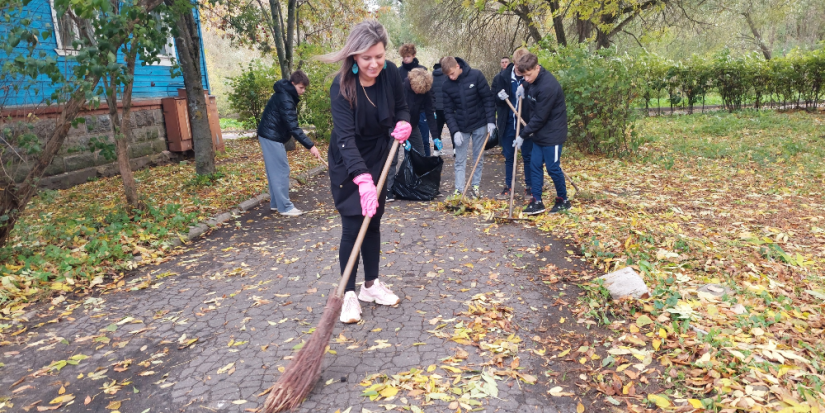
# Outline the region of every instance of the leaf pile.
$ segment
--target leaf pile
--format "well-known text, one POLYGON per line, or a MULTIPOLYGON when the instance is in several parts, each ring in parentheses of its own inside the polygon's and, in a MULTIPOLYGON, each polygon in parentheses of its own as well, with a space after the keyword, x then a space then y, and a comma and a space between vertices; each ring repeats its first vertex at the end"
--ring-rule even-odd
POLYGON ((621 332, 620 343, 608 351, 614 359, 603 366, 613 369, 593 376, 594 385, 605 394, 629 398, 628 388, 614 386, 614 376, 629 365, 655 361, 663 373, 663 393, 647 395, 648 402, 664 410, 768 411, 825 412, 825 343, 822 339, 825 326, 825 189, 825 144, 824 114, 760 112, 731 113, 644 120, 645 142, 634 159, 624 160, 568 155, 564 169, 592 195, 576 199, 571 213, 539 216, 534 222, 540 229, 568 237, 582 248, 570 258, 589 262, 600 274, 629 266, 641 273, 651 291, 649 299, 615 302, 607 309, 604 288, 592 281, 579 309, 580 324, 590 318, 609 324, 608 314, 629 318, 612 322, 611 327, 621 332))
MULTIPOLYGON (((475 294, 468 304, 468 310, 459 314, 462 320, 450 326, 457 318, 444 320, 440 315, 428 321, 435 328, 427 331, 435 336, 453 341, 459 344, 478 348, 481 359, 485 361, 479 365, 468 362, 471 357, 469 352, 459 347, 454 355, 442 360, 442 365, 433 364, 424 369, 415 368, 394 375, 374 374, 359 383, 364 386, 363 395, 373 401, 389 402, 383 406, 389 410, 397 406, 391 403, 397 399, 403 406, 409 404, 408 397, 418 399, 423 396, 422 406, 432 405, 435 400, 449 403, 450 410, 458 409, 473 410, 482 405, 482 400, 498 396, 497 380, 518 379, 529 384, 536 384, 537 377, 520 372, 518 352, 522 339, 512 332, 513 308, 504 306, 504 294, 497 292, 475 294)), ((419 407, 411 406, 414 411, 419 407)))
MULTIPOLYGON (((254 139, 240 139, 226 141, 226 153, 218 155, 219 174, 213 179, 203 181, 195 180, 194 166, 190 161, 136 171, 140 194, 148 207, 143 211, 132 211, 125 207, 120 177, 104 178, 65 190, 56 191, 44 190, 31 201, 6 246, 0 249, 0 301, 3 316, 21 313, 26 304, 38 297, 65 291, 80 291, 104 284, 104 280, 120 271, 148 263, 159 263, 173 251, 171 241, 187 233, 190 226, 232 208, 249 197, 266 191, 267 181, 259 143, 254 139)), ((307 151, 297 150, 287 154, 294 175, 319 165, 307 151)))

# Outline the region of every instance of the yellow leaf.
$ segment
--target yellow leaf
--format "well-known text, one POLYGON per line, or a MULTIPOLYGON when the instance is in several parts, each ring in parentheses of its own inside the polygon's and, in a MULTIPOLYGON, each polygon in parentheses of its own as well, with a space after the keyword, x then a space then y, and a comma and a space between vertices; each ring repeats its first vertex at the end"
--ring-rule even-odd
POLYGON ((65 393, 65 391, 66 391, 64 386, 61 386, 61 387, 58 392, 59 395, 61 395, 65 393))
POLYGON ((433 365, 428 366, 427 371, 429 373, 434 371, 437 367, 435 364, 431 364, 433 365))
POLYGON ((583 404, 579 402, 577 406, 577 413, 583 413, 585 410, 585 408, 583 404))
POLYGON ((652 342, 653 348, 658 351, 661 345, 662 341, 658 339, 653 339, 652 342))
POLYGON ((381 396, 387 398, 395 396, 398 392, 397 388, 390 386, 388 386, 379 392, 381 396))
POLYGON ((703 408, 703 406, 700 400, 696 399, 688 399, 688 403, 693 407, 699 409, 703 408))
POLYGON ((559 358, 566 356, 570 351, 570 349, 568 349, 557 355, 558 359, 559 358))
POLYGON ((667 332, 664 328, 660 328, 659 331, 659 337, 663 339, 667 338, 667 332))
POLYGON ((648 394, 647 399, 655 404, 660 408, 666 408, 671 406, 671 404, 669 400, 662 396, 653 394, 648 394))
POLYGON ((372 332, 378 332, 382 331, 382 328, 376 328, 372 330, 370 331, 372 332))
POLYGON ((51 404, 57 404, 67 402, 73 400, 75 397, 71 394, 65 394, 60 396, 59 396, 48 403, 51 404))
POLYGON ((121 406, 121 401, 111 401, 106 407, 106 409, 111 410, 118 410, 121 406))

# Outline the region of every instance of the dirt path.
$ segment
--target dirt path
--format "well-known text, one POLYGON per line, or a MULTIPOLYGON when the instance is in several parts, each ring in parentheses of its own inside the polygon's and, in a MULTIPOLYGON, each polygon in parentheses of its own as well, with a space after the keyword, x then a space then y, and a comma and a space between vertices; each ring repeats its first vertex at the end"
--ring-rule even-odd
MULTIPOLYGON (((0 402, 7 396, 5 411, 38 411, 38 407, 57 407, 57 411, 99 412, 250 411, 261 405, 265 396, 257 396, 271 385, 320 317, 327 296, 340 276, 337 261, 340 221, 329 196, 328 178, 323 174, 292 194, 298 208, 313 211, 297 219, 285 219, 263 207, 255 208, 190 247, 188 251, 160 265, 143 268, 128 276, 120 291, 89 298, 70 299, 55 306, 44 305, 32 311, 27 332, 7 339, 13 344, 1 347, 0 402)), ((395 308, 364 304, 363 324, 336 327, 321 379, 300 412, 379 411, 410 405, 428 412, 455 411, 460 395, 493 376, 497 395, 477 391, 463 400, 475 400, 487 412, 575 412, 579 402, 593 412, 604 406, 577 390, 581 372, 598 366, 599 359, 583 365, 573 359, 553 358, 564 350, 600 344, 605 331, 578 323, 570 310, 581 290, 538 271, 549 264, 573 270, 580 261, 564 252, 572 247, 521 224, 495 225, 473 217, 458 217, 433 209, 433 203, 399 201, 391 204, 382 222, 382 277, 404 301, 395 308), (362 395, 366 377, 372 386, 385 380, 373 374, 395 375, 418 368, 421 375, 450 389, 445 398, 427 403, 428 395, 439 392, 401 384, 395 397, 373 401, 362 395), (576 397, 552 397, 547 392, 558 385, 576 397), (465 341, 453 339, 467 326, 477 329, 465 341)), ((488 152, 483 191, 489 197, 499 190, 503 168, 500 155, 488 152)), ((445 157, 443 193, 452 192, 452 157, 445 157)))

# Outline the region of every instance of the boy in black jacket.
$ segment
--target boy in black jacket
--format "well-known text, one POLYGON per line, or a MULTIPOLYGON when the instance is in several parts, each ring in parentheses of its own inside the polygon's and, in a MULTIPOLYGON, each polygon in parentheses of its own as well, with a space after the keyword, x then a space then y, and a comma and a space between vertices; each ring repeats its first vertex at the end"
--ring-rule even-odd
POLYGON ((298 125, 296 105, 309 84, 309 79, 305 73, 299 70, 291 74, 290 80, 283 79, 275 83, 273 87, 275 92, 269 100, 262 115, 257 131, 258 138, 261 145, 270 191, 270 206, 273 211, 277 210, 282 216, 298 216, 304 213, 293 205, 289 198, 289 166, 284 145, 292 136, 319 159, 323 160, 318 150, 298 125))
POLYGON ((465 170, 467 165, 468 151, 471 140, 473 145, 471 165, 475 164, 476 160, 481 158, 474 174, 471 178, 472 186, 472 197, 476 198, 480 197, 480 184, 483 166, 483 153, 485 136, 492 133, 495 129, 495 107, 491 91, 484 75, 478 69, 473 69, 462 59, 448 56, 441 60, 442 71, 449 78, 443 84, 442 89, 445 116, 448 127, 453 134, 455 146, 455 190, 454 195, 459 195, 465 184, 465 170))
POLYGON ((514 147, 520 148, 525 139, 531 140, 533 144, 531 159, 531 179, 533 200, 524 210, 525 215, 535 215, 546 211, 542 201, 543 175, 542 167, 546 165, 547 171, 553 181, 557 194, 554 205, 550 212, 554 213, 571 208, 567 197, 565 179, 560 164, 562 147, 567 138, 567 120, 565 98, 560 84, 552 74, 539 65, 537 57, 531 52, 521 57, 517 62, 518 69, 530 85, 526 89, 526 101, 531 111, 531 118, 513 144, 514 147))

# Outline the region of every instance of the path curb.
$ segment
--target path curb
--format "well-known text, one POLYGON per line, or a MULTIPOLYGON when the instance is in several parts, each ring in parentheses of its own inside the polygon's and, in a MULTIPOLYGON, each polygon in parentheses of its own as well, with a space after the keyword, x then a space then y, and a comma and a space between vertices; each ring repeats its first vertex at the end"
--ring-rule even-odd
MULTIPOLYGON (((209 219, 190 227, 188 234, 180 236, 170 241, 171 246, 175 247, 180 246, 193 240, 207 233, 210 229, 230 220, 234 217, 257 207, 261 202, 270 200, 269 192, 256 195, 240 203, 230 210, 217 214, 209 219)), ((301 180, 305 181, 326 169, 326 167, 322 165, 311 169, 308 171, 298 175, 298 179, 290 177, 290 186, 298 185, 301 180)))

